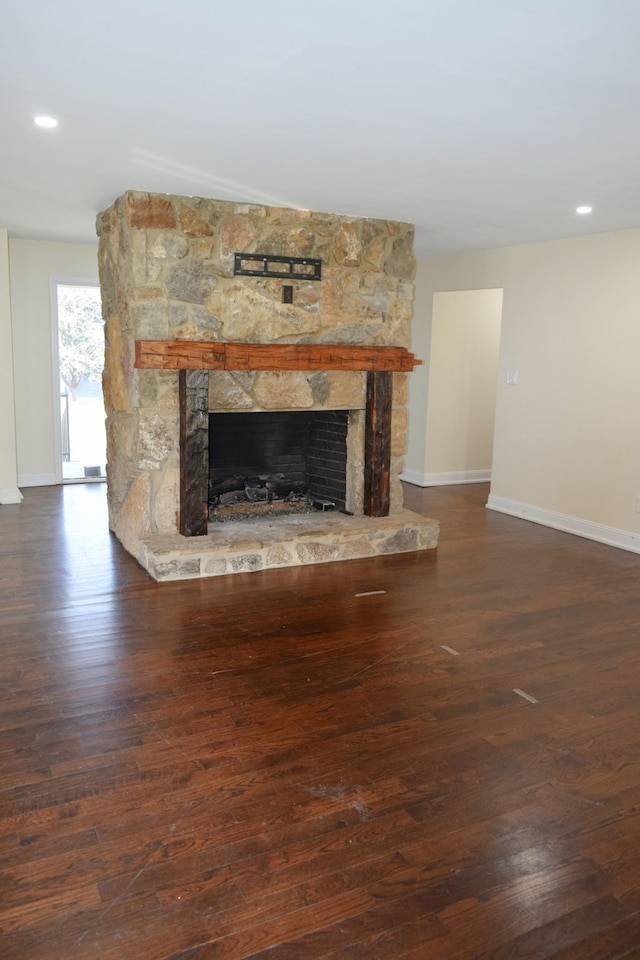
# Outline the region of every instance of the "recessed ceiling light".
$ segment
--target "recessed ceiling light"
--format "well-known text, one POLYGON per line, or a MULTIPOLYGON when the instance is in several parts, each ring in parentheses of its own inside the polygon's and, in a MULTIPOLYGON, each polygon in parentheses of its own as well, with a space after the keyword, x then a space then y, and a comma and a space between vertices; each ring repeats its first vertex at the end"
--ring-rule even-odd
POLYGON ((590 214, 593 210, 592 206, 588 205, 581 205, 576 208, 576 213, 581 215, 585 215, 590 214))
POLYGON ((38 126, 42 128, 48 129, 52 129, 58 126, 59 122, 58 120, 50 116, 40 115, 33 118, 34 123, 38 126))

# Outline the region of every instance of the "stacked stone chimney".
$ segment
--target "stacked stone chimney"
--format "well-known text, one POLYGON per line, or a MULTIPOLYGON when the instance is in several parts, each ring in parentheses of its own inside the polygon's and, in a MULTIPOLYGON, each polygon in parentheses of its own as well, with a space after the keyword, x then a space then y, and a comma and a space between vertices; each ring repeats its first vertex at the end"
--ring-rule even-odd
MULTIPOLYGON (((198 198, 128 192, 98 217, 99 258, 106 336, 104 391, 107 420, 108 496, 111 527, 128 551, 139 558, 141 539, 178 531, 179 475, 178 372, 134 369, 135 340, 217 340, 230 342, 409 345, 415 270, 412 227, 408 224, 198 198), (234 275, 234 254, 251 253, 321 259, 322 280, 260 278, 234 275), (293 286, 293 303, 283 303, 282 287, 287 282, 293 286)), ((212 371, 209 375, 209 407, 211 411, 347 409, 354 412, 354 423, 365 406, 365 374, 358 372, 240 372, 212 371)), ((394 374, 392 424, 391 513, 403 507, 399 479, 406 442, 406 373, 394 374)), ((350 440, 349 470, 357 487, 363 456, 357 435, 350 440)))

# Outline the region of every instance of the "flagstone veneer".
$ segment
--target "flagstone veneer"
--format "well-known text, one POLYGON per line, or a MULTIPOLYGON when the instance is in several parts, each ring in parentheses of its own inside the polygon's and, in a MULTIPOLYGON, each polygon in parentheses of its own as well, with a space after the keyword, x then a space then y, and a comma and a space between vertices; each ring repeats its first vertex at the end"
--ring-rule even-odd
MULTIPOLYGON (((178 370, 135 368, 135 343, 140 340, 270 344, 330 344, 408 347, 414 287, 413 227, 409 224, 199 198, 128 192, 98 217, 99 260, 106 338, 104 390, 107 419, 109 524, 126 548, 157 577, 160 568, 149 561, 154 539, 179 536, 180 448, 178 370), (322 261, 322 281, 233 276, 235 252, 318 258, 322 261), (284 283, 293 285, 293 303, 282 303, 284 283)), ((357 513, 362 512, 363 411, 366 405, 366 373, 360 370, 219 370, 208 373, 208 408, 210 412, 233 411, 343 409, 353 411, 354 432, 349 441, 348 481, 357 513)), ((401 473, 406 440, 406 372, 392 373, 390 515, 402 511, 401 473)), ((181 568, 172 539, 172 569, 183 571, 177 576, 210 575, 221 570, 220 557, 196 565, 191 554, 181 568)), ((324 561, 326 550, 296 550, 294 563, 324 561)), ((344 557, 359 539, 365 556, 372 552, 369 533, 334 552, 344 557)), ((403 548, 421 549, 428 538, 403 534, 403 548)), ((270 557, 290 555, 270 541, 270 557)), ((224 572, 234 572, 234 563, 226 563, 224 572)))

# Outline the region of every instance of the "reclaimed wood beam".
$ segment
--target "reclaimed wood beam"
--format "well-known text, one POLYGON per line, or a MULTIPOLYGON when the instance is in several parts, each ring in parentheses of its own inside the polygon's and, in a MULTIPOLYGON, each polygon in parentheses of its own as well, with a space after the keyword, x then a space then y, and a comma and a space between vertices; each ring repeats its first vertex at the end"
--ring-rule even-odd
POLYGON ((208 485, 209 463, 208 372, 204 370, 181 370, 179 374, 180 427, 180 492, 179 531, 184 536, 206 536, 208 531, 208 485))
POLYGON ((296 370, 332 370, 409 372, 422 362, 404 347, 389 346, 321 344, 262 344, 201 341, 137 340, 136 345, 135 367, 142 369, 161 369, 166 370, 187 369, 271 371, 296 370))
POLYGON ((137 340, 135 344, 135 367, 143 369, 164 369, 168 370, 187 369, 224 369, 225 343, 206 341, 171 341, 137 340))
POLYGON ((390 507, 391 420, 392 402, 392 377, 389 371, 370 371, 367 376, 367 399, 365 421, 364 504, 363 508, 365 516, 378 517, 388 516, 390 507))

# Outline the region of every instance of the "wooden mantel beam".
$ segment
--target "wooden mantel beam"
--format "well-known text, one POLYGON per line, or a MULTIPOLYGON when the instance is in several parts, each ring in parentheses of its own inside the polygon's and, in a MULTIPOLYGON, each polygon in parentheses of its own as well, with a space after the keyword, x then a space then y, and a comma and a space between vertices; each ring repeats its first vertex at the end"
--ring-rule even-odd
POLYGON ((328 370, 409 372, 422 362, 404 347, 386 346, 319 344, 265 344, 175 340, 136 340, 135 368, 147 369, 177 370, 184 369, 200 369, 238 371, 328 370))

